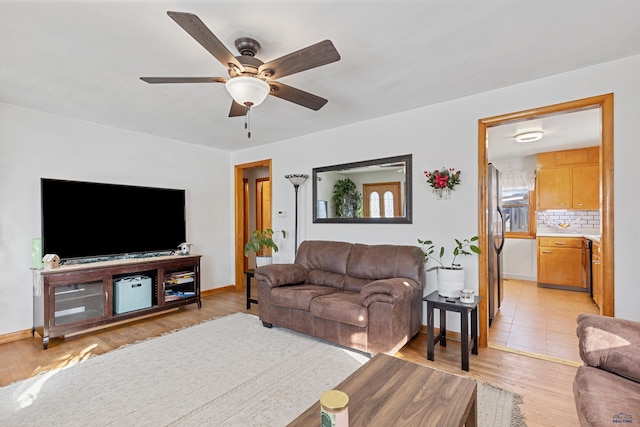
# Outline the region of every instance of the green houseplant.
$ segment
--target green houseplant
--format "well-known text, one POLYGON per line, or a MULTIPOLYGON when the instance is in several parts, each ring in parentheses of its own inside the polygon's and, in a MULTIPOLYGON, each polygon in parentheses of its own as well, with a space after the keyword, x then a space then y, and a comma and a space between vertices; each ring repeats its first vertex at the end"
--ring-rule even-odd
POLYGON ((333 200, 337 218, 351 218, 360 216, 361 206, 362 201, 356 185, 350 178, 345 178, 334 183, 333 191, 333 200))
POLYGON ((423 256, 425 264, 432 259, 439 264, 427 270, 428 271, 440 268, 453 269, 461 269, 460 264, 455 264, 456 258, 460 255, 467 255, 480 254, 480 250, 478 246, 472 243, 479 240, 478 236, 474 236, 469 239, 460 240, 454 239, 456 244, 452 251, 453 258, 452 259, 451 264, 445 265, 443 259, 445 255, 445 247, 441 245, 438 255, 433 255, 435 251, 435 244, 430 240, 424 240, 418 239, 423 256))
MULTIPOLYGON (((256 263, 264 265, 270 263, 264 259, 259 260, 259 258, 272 258, 267 253, 268 249, 272 249, 274 252, 278 252, 279 248, 273 239, 273 235, 277 232, 270 228, 263 230, 254 230, 244 248, 244 253, 246 257, 252 250, 256 255, 256 263)), ((280 230, 284 238, 286 238, 286 230, 280 230)))
POLYGON ((469 239, 460 240, 454 238, 455 246, 451 252, 453 256, 450 264, 444 262, 445 251, 445 247, 441 246, 437 254, 434 243, 430 240, 417 239, 426 265, 430 260, 434 260, 438 265, 431 267, 427 271, 437 270, 438 286, 439 296, 448 297, 459 298, 460 290, 464 289, 464 270, 460 264, 456 263, 456 258, 461 255, 466 256, 476 254, 480 254, 480 248, 474 243, 479 240, 478 236, 474 236, 469 239))

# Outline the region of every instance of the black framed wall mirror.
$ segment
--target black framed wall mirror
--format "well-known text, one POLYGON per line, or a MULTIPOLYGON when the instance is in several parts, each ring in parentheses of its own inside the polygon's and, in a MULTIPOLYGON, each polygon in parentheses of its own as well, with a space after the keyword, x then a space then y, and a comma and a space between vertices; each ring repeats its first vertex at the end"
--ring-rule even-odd
POLYGON ((313 187, 313 223, 412 223, 412 154, 315 168, 312 175, 313 187))

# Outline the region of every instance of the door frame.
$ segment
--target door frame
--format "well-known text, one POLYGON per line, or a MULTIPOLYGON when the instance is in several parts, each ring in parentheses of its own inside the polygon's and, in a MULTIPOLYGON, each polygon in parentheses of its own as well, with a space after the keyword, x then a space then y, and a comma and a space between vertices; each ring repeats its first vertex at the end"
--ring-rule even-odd
MULTIPOLYGON (((245 170, 253 168, 267 167, 269 179, 272 183, 272 159, 266 159, 234 166, 234 206, 235 228, 235 246, 234 250, 235 268, 235 288, 238 292, 244 289, 244 243, 245 225, 244 186, 243 178, 245 170)), ((271 185, 268 190, 271 193, 273 185, 271 185)), ((269 200, 272 200, 272 194, 269 195, 269 200)))
POLYGON ((489 331, 488 312, 488 249, 486 212, 487 208, 487 184, 488 146, 487 129, 508 122, 528 120, 539 117, 562 114, 566 112, 600 107, 601 111, 601 129, 602 135, 599 164, 601 179, 601 211, 602 231, 601 238, 602 250, 601 254, 603 298, 603 303, 599 313, 606 316, 614 316, 614 217, 614 135, 613 120, 614 94, 610 93, 602 95, 491 117, 478 120, 478 191, 479 197, 478 222, 481 252, 479 256, 479 293, 482 298, 479 306, 480 318, 479 345, 487 348, 489 331))

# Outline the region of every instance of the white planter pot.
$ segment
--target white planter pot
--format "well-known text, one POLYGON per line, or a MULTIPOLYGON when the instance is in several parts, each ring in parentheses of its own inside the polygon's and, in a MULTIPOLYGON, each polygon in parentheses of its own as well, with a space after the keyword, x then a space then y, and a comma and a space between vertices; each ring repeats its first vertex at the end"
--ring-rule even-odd
POLYGON ((438 294, 443 297, 456 298, 460 298, 460 292, 464 287, 464 269, 456 269, 438 268, 437 272, 438 286, 438 294))
POLYGON ((272 257, 270 256, 256 256, 256 267, 260 267, 266 265, 272 264, 272 257))

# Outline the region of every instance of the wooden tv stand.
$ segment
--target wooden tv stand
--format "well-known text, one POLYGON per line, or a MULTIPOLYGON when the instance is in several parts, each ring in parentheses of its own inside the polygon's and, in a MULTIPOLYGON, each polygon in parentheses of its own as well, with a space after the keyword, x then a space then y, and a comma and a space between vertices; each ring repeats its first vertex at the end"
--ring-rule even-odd
MULTIPOLYGON (((49 339, 113 323, 136 318, 189 304, 197 303, 201 308, 200 287, 200 255, 169 255, 155 257, 108 261, 84 264, 66 265, 50 270, 40 270, 41 280, 34 290, 34 319, 33 334, 37 333, 42 336, 44 349, 48 349, 49 339), (140 276, 151 279, 150 286, 133 285, 130 293, 113 285, 119 279, 140 276), (143 302, 136 305, 141 296, 143 302)), ((145 278, 145 285, 150 282, 145 278)))

